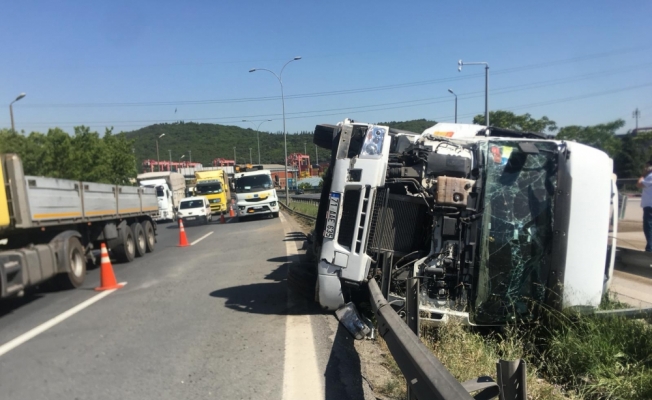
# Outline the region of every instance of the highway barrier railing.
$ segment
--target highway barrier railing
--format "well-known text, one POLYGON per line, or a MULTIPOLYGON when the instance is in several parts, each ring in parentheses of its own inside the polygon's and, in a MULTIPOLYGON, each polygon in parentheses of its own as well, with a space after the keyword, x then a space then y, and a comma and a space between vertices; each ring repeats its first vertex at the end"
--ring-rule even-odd
MULTIPOLYGON (((372 279, 368 284, 370 300, 377 322, 378 333, 386 342, 389 350, 406 379, 408 390, 408 398, 422 400, 428 399, 447 400, 470 399, 481 399, 488 400, 498 397, 502 389, 503 398, 525 400, 527 396, 526 379, 526 363, 521 360, 512 361, 498 360, 497 365, 497 383, 491 377, 485 376, 460 383, 425 345, 421 341, 414 331, 396 312, 384 297, 376 281, 372 279), (472 397, 470 392, 476 392, 472 397)), ((418 327, 418 310, 411 314, 416 315, 418 327)), ((409 309, 406 318, 412 319, 409 309)))

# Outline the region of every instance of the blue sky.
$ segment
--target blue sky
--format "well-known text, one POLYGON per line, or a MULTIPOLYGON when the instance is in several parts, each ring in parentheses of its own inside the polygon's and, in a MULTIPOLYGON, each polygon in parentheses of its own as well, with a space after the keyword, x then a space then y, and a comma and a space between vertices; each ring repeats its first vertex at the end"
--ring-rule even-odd
MULTIPOLYGON (((453 121, 453 97, 446 91, 449 87, 459 95, 459 122, 467 122, 484 110, 484 80, 482 67, 468 66, 457 72, 457 59, 490 63, 490 110, 506 109, 539 117, 546 115, 560 125, 590 125, 622 118, 628 123, 624 130, 634 128, 633 111, 637 106, 641 111, 640 126, 652 126, 652 32, 648 23, 652 10, 651 1, 548 1, 544 2, 338 1, 204 1, 34 1, 2 2, 3 33, 0 37, 0 101, 8 105, 22 91, 28 95, 13 106, 17 129, 28 132, 58 126, 70 132, 73 126, 84 124, 102 132, 105 126, 115 126, 115 131, 130 130, 159 122, 190 121, 218 123, 251 127, 241 119, 264 121, 261 130, 282 131, 280 87, 274 76, 264 71, 248 73, 254 67, 278 70, 295 55, 304 57, 288 65, 283 74, 288 132, 312 130, 317 123, 334 123, 347 117, 367 122, 427 118, 442 121, 453 121)), ((9 111, 0 112, 0 127, 10 127, 9 111)))

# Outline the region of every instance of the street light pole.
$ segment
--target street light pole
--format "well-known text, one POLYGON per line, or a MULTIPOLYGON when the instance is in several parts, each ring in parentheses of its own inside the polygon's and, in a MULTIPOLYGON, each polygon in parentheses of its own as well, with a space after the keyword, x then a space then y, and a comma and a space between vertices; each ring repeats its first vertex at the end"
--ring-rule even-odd
POLYGON ((458 71, 461 72, 463 65, 485 65, 485 124, 488 128, 490 123, 488 105, 489 74, 489 64, 486 62, 466 62, 466 63, 459 59, 458 64, 458 71))
POLYGON ((11 102, 9 107, 10 109, 11 126, 12 132, 15 132, 14 122, 13 111, 13 103, 14 103, 20 100, 26 96, 26 94, 25 93, 21 93, 15 100, 11 102))
POLYGON ((171 150, 169 150, 169 160, 168 171, 171 171, 172 170, 171 161, 171 150))
MULTIPOLYGON (((258 150, 258 163, 260 166, 261 162, 260 142, 259 139, 259 132, 260 126, 265 122, 269 122, 273 120, 269 119, 259 123, 256 129, 257 138, 258 150)), ((254 124, 253 121, 246 120, 242 120, 242 122, 248 122, 254 124)))
POLYGON ((164 136, 165 136, 165 133, 163 133, 157 137, 156 142, 157 160, 158 168, 159 172, 161 171, 160 162, 159 151, 158 140, 164 136))
POLYGON ((455 96, 455 123, 457 123, 457 96, 451 89, 447 89, 449 90, 447 91, 455 96))
POLYGON ((188 150, 189 154, 189 162, 192 163, 191 152, 191 150, 188 150))
POLYGON ((250 152, 250 164, 253 164, 252 157, 252 148, 249 148, 250 152))
POLYGON ((318 157, 318 148, 316 144, 315 146, 316 158, 316 162, 317 166, 319 164, 318 157))
POLYGON ((289 193, 288 177, 287 162, 288 155, 287 154, 287 143, 286 122, 285 118, 284 95, 284 91, 282 79, 282 74, 285 67, 290 63, 301 59, 301 56, 297 56, 285 63, 278 75, 272 71, 268 69, 260 68, 253 68, 248 72, 254 72, 258 70, 263 70, 269 72, 275 76, 278 80, 281 87, 282 101, 283 124, 284 146, 284 157, 285 181, 286 202, 289 203, 290 202, 289 193))
POLYGON ((235 146, 233 147, 234 153, 234 164, 237 164, 236 159, 236 148, 235 146))

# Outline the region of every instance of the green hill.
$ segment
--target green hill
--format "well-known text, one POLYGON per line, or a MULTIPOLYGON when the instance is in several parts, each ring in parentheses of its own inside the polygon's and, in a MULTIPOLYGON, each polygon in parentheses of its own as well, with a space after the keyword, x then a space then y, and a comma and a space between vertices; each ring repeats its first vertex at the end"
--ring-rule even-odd
MULTIPOLYGON (((173 161, 178 161, 181 156, 185 155, 184 160, 188 160, 191 152, 192 161, 201 163, 206 166, 212 165, 212 160, 216 158, 233 159, 235 146, 237 163, 250 162, 249 149, 251 147, 252 161, 257 164, 257 150, 256 131, 235 126, 229 126, 214 124, 177 122, 170 124, 158 124, 149 126, 133 131, 125 132, 128 139, 134 140, 134 147, 136 159, 139 164, 146 159, 156 159, 156 138, 165 132, 165 136, 159 140, 159 154, 161 160, 169 160, 171 151, 173 161)), ((283 135, 279 133, 273 133, 260 131, 261 163, 283 163, 283 135)), ((312 142, 312 132, 301 132, 287 135, 288 149, 288 154, 298 152, 303 153, 305 148, 311 157, 311 162, 315 163, 315 146, 312 142)), ((422 119, 410 121, 382 123, 392 127, 419 132, 432 125, 436 122, 422 119)), ((324 161, 330 158, 330 152, 319 148, 319 160, 324 161)))

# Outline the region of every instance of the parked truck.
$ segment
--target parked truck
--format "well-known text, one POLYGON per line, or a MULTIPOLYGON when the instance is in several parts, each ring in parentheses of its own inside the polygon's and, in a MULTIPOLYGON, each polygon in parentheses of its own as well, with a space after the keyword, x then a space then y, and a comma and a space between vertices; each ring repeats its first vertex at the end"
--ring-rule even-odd
POLYGON ((144 173, 137 176, 137 180, 142 187, 150 187, 156 190, 158 201, 158 214, 155 221, 175 220, 176 216, 175 211, 178 207, 180 200, 186 197, 186 185, 184 176, 180 173, 167 171, 155 172, 144 173))
POLYGON ((377 279, 385 297, 400 309, 408 289, 418 279, 420 309, 423 319, 437 325, 455 317, 469 325, 500 325, 533 317, 541 307, 595 309, 608 288, 613 272, 615 248, 615 233, 610 237, 609 229, 617 230, 617 190, 612 176, 613 162, 604 152, 579 143, 548 139, 544 135, 473 125, 439 123, 420 134, 377 125, 346 120, 336 125, 317 125, 314 134, 314 143, 332 151, 330 167, 324 181, 313 240, 314 250, 318 256, 317 277, 317 296, 322 307, 336 311, 352 300, 351 293, 371 279, 377 279))
POLYGON ((195 196, 202 196, 207 198, 210 204, 212 213, 223 213, 228 212, 231 200, 231 196, 230 187, 228 183, 228 177, 226 171, 219 169, 214 170, 204 170, 195 172, 196 183, 195 186, 195 196))
POLYGON ((271 176, 270 170, 265 170, 262 165, 254 166, 250 165, 240 166, 235 168, 235 186, 237 214, 241 222, 252 216, 264 214, 270 215, 274 218, 278 217, 279 213, 279 208, 278 197, 271 176))
POLYGON ((93 250, 98 248, 104 242, 118 261, 127 262, 154 250, 156 241, 156 225, 153 219, 158 213, 156 191, 152 188, 113 185, 24 175, 20 158, 14 154, 0 155, 0 177, 3 183, 0 187, 0 298, 18 295, 28 288, 54 278, 60 287, 71 288, 79 287, 84 282, 87 261, 94 261, 93 250))

